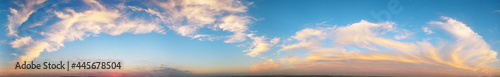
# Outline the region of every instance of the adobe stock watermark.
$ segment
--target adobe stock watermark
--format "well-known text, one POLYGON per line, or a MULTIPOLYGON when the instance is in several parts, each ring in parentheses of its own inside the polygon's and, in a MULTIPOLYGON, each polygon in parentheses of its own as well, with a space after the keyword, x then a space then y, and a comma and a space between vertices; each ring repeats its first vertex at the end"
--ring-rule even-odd
POLYGON ((78 58, 75 60, 63 59, 55 61, 51 59, 42 60, 38 61, 22 61, 15 63, 14 69, 25 70, 42 70, 40 71, 49 70, 61 70, 70 71, 70 69, 73 70, 118 70, 124 67, 123 64, 123 60, 117 59, 82 59, 78 58))

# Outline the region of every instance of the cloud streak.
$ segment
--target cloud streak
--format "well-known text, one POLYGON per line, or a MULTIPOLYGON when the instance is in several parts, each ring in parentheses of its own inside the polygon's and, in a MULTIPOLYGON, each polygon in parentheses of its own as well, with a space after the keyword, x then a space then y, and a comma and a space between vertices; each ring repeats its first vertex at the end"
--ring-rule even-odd
MULTIPOLYGON (((347 70, 362 72, 366 72, 389 71, 387 72, 408 71, 408 67, 422 67, 420 68, 411 68, 411 71, 423 73, 431 72, 435 75, 485 75, 498 74, 500 71, 494 63, 498 63, 497 52, 493 51, 487 43, 478 34, 473 31, 464 23, 448 17, 441 17, 444 22, 440 21, 431 21, 427 24, 438 26, 454 36, 455 42, 448 43, 444 41, 440 43, 432 43, 425 40, 424 41, 408 42, 402 42, 381 37, 384 33, 393 31, 395 23, 391 22, 377 23, 371 23, 363 20, 343 27, 320 28, 316 29, 307 28, 297 32, 296 35, 290 38, 297 40, 297 43, 283 46, 280 51, 289 51, 306 50, 308 55, 300 62, 291 64, 297 69, 300 68, 310 68, 310 70, 316 70, 328 67, 337 68, 344 68, 347 70), (378 69, 382 67, 392 68, 390 70, 386 69, 378 69), (325 44, 333 44, 333 46, 328 46, 325 44), (400 64, 402 65, 394 65, 394 63, 400 64), (440 70, 438 71, 429 71, 431 70, 440 70)), ((408 75, 419 75, 411 72, 404 72, 408 75)), ((256 64, 253 68, 270 63, 256 64)), ((261 66, 263 68, 268 69, 272 67, 261 66)), ((403 72, 395 74, 405 74, 403 72)))
POLYGON ((236 43, 245 41, 249 37, 253 43, 249 46, 249 50, 245 50, 250 57, 255 57, 264 52, 269 51, 271 47, 280 41, 279 38, 268 39, 264 36, 259 36, 249 31, 249 25, 254 21, 253 17, 246 15, 247 9, 246 5, 251 5, 251 2, 246 4, 236 0, 216 0, 212 1, 198 0, 181 0, 159 1, 152 1, 155 6, 148 7, 128 6, 123 3, 115 5, 104 5, 101 1, 95 0, 83 0, 84 8, 65 7, 60 9, 55 9, 52 7, 63 7, 58 4, 45 3, 51 9, 41 9, 49 15, 42 17, 48 19, 35 24, 37 26, 20 26, 27 20, 33 20, 28 17, 34 15, 35 10, 39 10, 39 6, 46 1, 37 1, 25 0, 26 4, 20 3, 15 3, 22 8, 18 9, 11 8, 11 15, 9 15, 9 24, 7 25, 9 33, 15 40, 9 43, 12 47, 17 49, 23 53, 18 55, 18 59, 12 62, 21 61, 30 61, 40 56, 40 52, 53 52, 58 50, 63 47, 65 42, 71 42, 77 40, 83 40, 87 37, 105 34, 116 36, 125 33, 137 34, 156 33, 165 34, 167 29, 174 31, 182 36, 191 37, 192 39, 211 40, 222 38, 226 39, 224 43, 236 43), (223 35, 223 36, 208 34, 204 34, 196 31, 203 28, 207 28, 216 31, 220 30, 232 33, 232 35, 223 35), (143 18, 134 18, 134 13, 139 13, 144 12, 151 15, 149 20, 145 15, 143 18), (55 22, 53 23, 45 23, 47 22, 55 22))
POLYGON ((279 38, 273 38, 272 40, 268 41, 265 40, 267 39, 263 36, 257 37, 259 36, 254 36, 254 34, 249 34, 248 37, 250 37, 253 41, 249 49, 244 51, 249 52, 249 53, 245 54, 251 57, 255 57, 261 54, 261 53, 269 51, 275 44, 279 42, 279 38))
POLYGON ((146 12, 158 16, 161 20, 167 24, 170 29, 174 31, 183 36, 199 38, 206 35, 197 33, 197 30, 203 28, 210 28, 214 30, 220 29, 231 32, 235 35, 228 36, 229 39, 224 42, 229 43, 233 43, 238 42, 245 41, 246 37, 245 31, 249 30, 247 25, 251 23, 251 17, 244 15, 247 10, 246 4, 241 3, 240 1, 232 0, 215 0, 211 1, 201 0, 173 0, 169 1, 152 1, 161 8, 159 11, 165 11, 162 13, 160 13, 155 10, 148 9, 146 12))

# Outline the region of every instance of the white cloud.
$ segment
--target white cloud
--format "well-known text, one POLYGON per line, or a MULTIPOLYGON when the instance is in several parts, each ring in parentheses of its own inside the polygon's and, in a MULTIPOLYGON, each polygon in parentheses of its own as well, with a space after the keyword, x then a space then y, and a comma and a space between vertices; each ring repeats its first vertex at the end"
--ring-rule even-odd
POLYGON ((219 28, 225 31, 233 32, 233 35, 228 36, 228 39, 224 42, 229 43, 241 42, 246 40, 246 33, 245 33, 248 29, 248 24, 250 24, 250 17, 243 14, 247 11, 247 7, 239 1, 235 0, 216 0, 212 1, 200 0, 183 0, 181 1, 164 1, 166 2, 159 1, 155 1, 155 5, 156 4, 161 7, 165 14, 161 14, 155 11, 150 9, 146 10, 148 13, 153 14, 161 18, 163 22, 171 24, 167 27, 180 34, 183 36, 193 37, 197 34, 197 30, 203 28, 219 28), (243 15, 237 15, 241 13, 243 15), (208 26, 213 25, 215 26, 208 26))
POLYGON ((222 29, 223 31, 227 31, 233 33, 232 35, 225 36, 226 40, 225 39, 225 43, 235 43, 245 41, 247 37, 246 38, 248 26, 253 18, 244 14, 248 10, 246 5, 250 5, 252 3, 246 4, 242 4, 242 2, 235 0, 216 0, 212 1, 198 0, 189 0, 185 1, 152 1, 161 8, 159 10, 148 8, 147 9, 130 6, 119 5, 119 7, 126 7, 130 8, 135 11, 143 11, 159 18, 156 18, 162 22, 167 24, 168 28, 183 36, 190 37, 194 39, 199 38, 199 40, 205 40, 203 39, 213 40, 214 37, 220 37, 216 35, 203 34, 199 34, 198 30, 204 28, 209 28, 215 30, 222 29), (200 37, 199 35, 204 35, 204 37, 200 37))
POLYGON ((424 27, 421 29, 425 31, 423 32, 426 32, 428 34, 432 34, 434 32, 427 27, 424 27))
POLYGON ((245 50, 245 52, 250 52, 245 55, 247 55, 251 57, 255 57, 260 55, 261 53, 269 51, 271 48, 272 47, 276 45, 278 42, 279 44, 280 38, 276 37, 270 40, 271 41, 265 41, 268 39, 264 37, 266 36, 254 36, 254 34, 248 34, 247 36, 251 39, 253 40, 251 45, 250 46, 248 50, 245 50))
MULTIPOLYGON (((255 57, 261 54, 261 53, 269 51, 274 44, 275 43, 270 43, 267 41, 265 40, 268 39, 263 36, 254 36, 254 34, 249 34, 247 35, 250 39, 254 40, 253 41, 250 48, 247 50, 244 51, 246 52, 250 52, 245 55, 247 55, 253 57, 255 57)), ((277 41, 276 38, 270 41, 276 42, 277 41)))
POLYGON ((219 24, 218 27, 225 31, 229 31, 234 33, 234 35, 230 36, 230 38, 224 42, 228 43, 231 43, 244 41, 246 37, 244 32, 249 29, 247 25, 250 23, 249 17, 239 16, 234 15, 230 15, 225 17, 222 20, 223 23, 219 24))
POLYGON ((104 33, 112 35, 119 35, 123 33, 127 33, 138 34, 155 32, 160 33, 165 33, 162 26, 160 26, 153 22, 147 22, 143 20, 130 20, 124 16, 117 10, 111 9, 107 9, 102 5, 98 2, 93 0, 85 0, 84 2, 93 8, 89 10, 85 10, 81 12, 77 12, 70 8, 67 8, 63 11, 58 11, 52 12, 61 20, 52 25, 47 26, 47 30, 39 33, 41 35, 45 37, 42 39, 32 39, 29 35, 21 38, 16 38, 11 44, 13 48, 18 48, 23 51, 24 55, 20 55, 18 61, 29 61, 39 56, 41 52, 46 51, 50 52, 55 51, 64 46, 64 42, 70 42, 76 40, 82 40, 86 37, 99 34, 104 33))
POLYGON ((25 37, 24 37, 17 39, 16 40, 11 42, 10 45, 11 43, 12 48, 18 48, 28 45, 33 42, 33 39, 29 36, 25 37))
POLYGON ((445 16, 441 17, 442 19, 448 21, 445 23, 446 22, 433 21, 429 22, 429 24, 438 25, 444 29, 445 30, 451 33, 458 38, 463 38, 474 37, 478 37, 477 33, 473 32, 472 29, 471 29, 461 22, 448 17, 443 17, 445 16))
POLYGON ((412 34, 409 33, 405 33, 401 35, 397 35, 393 37, 398 40, 407 38, 407 37, 412 34))
POLYGON ((292 38, 300 42, 292 45, 289 45, 283 47, 283 48, 278 51, 279 52, 287 50, 304 49, 302 48, 309 49, 313 49, 321 45, 321 44, 320 40, 324 40, 327 37, 324 32, 327 30, 323 29, 315 29, 308 28, 301 30, 297 32, 296 33, 295 35, 290 38, 292 38))
POLYGON ((126 20, 121 22, 117 25, 111 24, 106 26, 105 25, 106 29, 110 29, 105 32, 111 35, 120 35, 122 33, 127 33, 129 32, 135 34, 139 34, 150 33, 154 31, 158 33, 162 33, 163 34, 165 33, 162 26, 158 25, 155 23, 148 22, 141 20, 136 20, 132 21, 126 20))
MULTIPOLYGON (((170 1, 164 2, 158 1, 154 1, 157 5, 161 7, 161 11, 150 8, 145 9, 132 6, 126 6, 123 4, 107 7, 98 1, 92 0, 84 0, 83 2, 91 8, 87 10, 81 10, 75 11, 74 8, 66 8, 63 10, 45 10, 49 13, 51 13, 61 20, 53 24, 46 25, 42 23, 43 27, 47 27, 45 31, 34 32, 44 37, 35 39, 28 35, 25 35, 21 38, 16 38, 16 41, 11 42, 12 46, 21 50, 25 55, 19 55, 19 59, 16 61, 29 61, 39 56, 41 52, 45 51, 50 52, 57 51, 60 47, 64 47, 64 42, 71 42, 77 40, 82 40, 87 37, 92 36, 96 36, 100 34, 119 35, 123 33, 130 33, 135 34, 150 33, 154 32, 164 34, 164 27, 159 25, 159 23, 165 24, 167 28, 172 30, 183 36, 191 37, 193 39, 199 38, 199 40, 214 40, 221 36, 216 36, 198 33, 197 30, 201 28, 211 28, 214 30, 221 29, 233 33, 233 35, 225 36, 223 37, 227 38, 226 43, 233 43, 245 41, 248 36, 252 41, 252 43, 246 52, 248 52, 247 56, 255 57, 270 50, 272 46, 280 42, 280 38, 274 38, 269 40, 263 36, 256 36, 252 33, 248 34, 248 26, 251 22, 252 17, 244 15, 247 10, 246 5, 238 1, 231 1, 227 0, 217 1, 193 0, 185 1, 170 1), (152 16, 156 16, 153 21, 134 18, 128 18, 130 14, 126 10, 128 9, 133 10, 132 12, 144 11, 152 16)), ((14 29, 11 30, 15 33, 14 29)))
MULTIPOLYGON (((179 1, 175 0, 169 1, 152 1, 161 8, 160 9, 148 8, 146 9, 133 6, 126 6, 122 3, 117 5, 108 7, 95 0, 85 0, 82 2, 91 7, 87 10, 81 10, 75 11, 76 8, 64 8, 64 10, 44 10, 48 13, 53 13, 54 17, 61 19, 53 24, 43 24, 45 23, 34 24, 37 26, 48 27, 43 31, 34 32, 44 37, 45 38, 33 38, 29 35, 24 35, 21 37, 16 37, 15 40, 10 43, 13 48, 17 48, 25 54, 23 55, 19 55, 18 61, 29 61, 39 56, 41 52, 46 51, 50 52, 57 51, 60 47, 64 47, 64 43, 83 39, 90 36, 96 36, 100 34, 119 35, 123 33, 130 33, 135 34, 150 33, 154 32, 164 34, 164 27, 159 25, 159 23, 167 25, 165 26, 183 36, 191 37, 192 39, 207 40, 213 40, 222 36, 216 36, 208 34, 201 34, 197 32, 198 29, 205 28, 210 28, 214 30, 220 29, 234 34, 221 37, 228 38, 223 42, 228 43, 233 43, 245 41, 248 36, 252 41, 252 43, 247 51, 249 56, 255 57, 261 54, 261 53, 269 51, 271 47, 279 42, 280 38, 274 38, 269 41, 263 36, 256 36, 252 33, 248 34, 248 25, 252 23, 252 17, 244 15, 247 10, 246 4, 236 0, 218 0, 214 1, 196 0, 179 1), (134 18, 128 18, 130 14, 125 10, 129 9, 133 12, 143 11, 150 14, 155 20, 145 20, 134 18)), ((17 27, 25 21, 28 20, 28 16, 36 10, 38 5, 39 5, 45 1, 27 1, 27 4, 17 4, 22 7, 21 10, 11 8, 11 12, 14 16, 9 16, 9 23, 8 27, 10 35, 17 35, 17 27)), ((51 5, 55 6, 59 5, 51 5)))
POLYGON ((264 52, 269 51, 271 47, 275 44, 279 42, 279 38, 275 38, 270 41, 266 41, 267 38, 263 36, 256 36, 252 33, 248 33, 249 26, 252 22, 253 17, 245 15, 245 13, 248 9, 247 10, 247 6, 253 3, 245 4, 236 0, 216 0, 212 1, 198 0, 188 0, 186 1, 155 1, 155 5, 156 4, 161 7, 161 10, 165 13, 160 13, 156 10, 131 7, 130 8, 137 10, 143 10, 150 14, 158 16, 163 22, 168 24, 168 28, 174 31, 183 36, 192 37, 192 39, 199 38, 199 40, 204 40, 201 38, 206 38, 209 40, 213 40, 218 35, 203 34, 199 34, 198 29, 207 28, 214 30, 220 29, 223 31, 231 32, 233 35, 223 36, 226 38, 225 43, 235 43, 245 41, 247 37, 252 39, 252 43, 249 49, 244 52, 250 52, 246 55, 253 57, 260 55, 260 53, 264 52))
MULTIPOLYGON (((450 33, 455 36, 456 40, 452 43, 442 42, 435 45, 427 41, 406 42, 402 42, 381 37, 384 32, 389 32, 394 29, 392 26, 394 22, 377 23, 373 23, 362 21, 347 26, 335 28, 325 28, 313 29, 307 28, 297 32, 296 35, 291 37, 299 42, 298 43, 283 46, 283 48, 278 51, 292 51, 299 49, 307 51, 307 55, 303 60, 290 64, 297 69, 305 69, 319 71, 324 71, 325 69, 336 68, 341 69, 332 71, 347 71, 356 72, 357 67, 363 68, 363 70, 380 71, 394 71, 392 72, 409 71, 406 69, 412 69, 414 74, 417 73, 429 73, 435 75, 486 75, 500 73, 500 69, 495 69, 500 66, 494 66, 490 63, 498 63, 497 52, 493 51, 487 43, 478 34, 474 32, 466 25, 461 22, 455 20, 448 17, 443 17, 441 18, 447 22, 433 21, 429 22, 429 24, 439 26, 450 33), (379 69, 378 67, 392 68, 391 70, 383 69, 379 69), (323 46, 331 43, 335 46, 323 46), (439 71, 425 71, 429 69, 437 70, 439 71), (418 68, 406 68, 408 67, 420 67, 418 68), (401 65, 394 65, 395 62, 401 65), (352 49, 352 47, 359 48, 357 49, 352 49)), ((265 66, 265 68, 273 68, 271 67, 265 66)), ((273 65, 273 67, 278 67, 279 66, 273 65)), ((411 74, 412 72, 405 72, 411 74)))
POLYGON ((293 38, 299 40, 304 41, 309 38, 315 36, 321 38, 325 39, 324 38, 326 37, 323 37, 324 33, 323 35, 321 30, 317 30, 308 28, 305 29, 298 32, 297 31, 295 36, 292 36, 293 38))
POLYGON ((92 9, 97 10, 102 10, 100 11, 105 10, 107 9, 97 1, 95 0, 87 0, 82 2, 84 2, 84 3, 90 6, 92 6, 92 9))
POLYGON ((228 36, 230 38, 223 42, 228 43, 232 43, 245 41, 247 36, 244 35, 248 35, 242 32, 237 32, 239 33, 234 33, 234 35, 228 36))
POLYGON ((19 3, 23 1, 16 2, 18 1, 14 2, 14 4, 18 5, 20 9, 9 8, 12 15, 7 15, 8 17, 9 23, 8 21, 7 27, 8 31, 8 35, 12 35, 17 36, 18 30, 17 28, 23 24, 27 19, 28 21, 29 16, 33 13, 38 9, 39 9, 40 4, 44 3, 47 0, 26 0, 25 3, 19 3))
POLYGON ((442 16, 444 17, 441 18, 447 22, 432 21, 428 23, 439 26, 450 33, 455 36, 456 40, 453 44, 444 47, 450 48, 448 49, 454 51, 449 51, 444 53, 450 53, 445 56, 448 58, 449 62, 450 61, 454 64, 458 65, 462 65, 463 69, 476 70, 480 71, 481 72, 494 72, 494 71, 498 72, 498 70, 492 70, 490 65, 487 65, 490 63, 500 61, 496 58, 497 54, 498 53, 492 50, 491 50, 489 45, 484 40, 481 36, 476 33, 465 24, 461 22, 451 18, 442 16))
POLYGON ((281 38, 276 37, 274 38, 270 41, 271 44, 275 44, 279 43, 280 39, 281 38))

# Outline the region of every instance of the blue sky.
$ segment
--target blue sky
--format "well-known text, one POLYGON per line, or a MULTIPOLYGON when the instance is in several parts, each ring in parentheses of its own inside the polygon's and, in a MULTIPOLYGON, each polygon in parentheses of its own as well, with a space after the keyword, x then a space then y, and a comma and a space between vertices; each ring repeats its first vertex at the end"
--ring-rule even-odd
MULTIPOLYGON (((299 0, 211 1, 131 1, 95 0, 81 1, 77 0, 65 1, 0 1, 0 24, 4 25, 0 39, 0 75, 40 75, 39 71, 21 71, 11 72, 12 65, 18 61, 56 60, 95 59, 114 59, 123 60, 127 68, 122 70, 114 70, 108 73, 118 73, 124 75, 219 75, 264 75, 275 74, 298 75, 322 74, 331 75, 428 75, 477 76, 500 75, 500 65, 497 54, 500 50, 500 21, 500 2, 493 0, 469 1, 425 0, 344 1, 336 0, 317 0, 313 1, 299 0)), ((83 70, 79 72, 51 71, 45 73, 61 75, 82 75, 82 73, 99 74, 104 71, 93 71, 83 70)))

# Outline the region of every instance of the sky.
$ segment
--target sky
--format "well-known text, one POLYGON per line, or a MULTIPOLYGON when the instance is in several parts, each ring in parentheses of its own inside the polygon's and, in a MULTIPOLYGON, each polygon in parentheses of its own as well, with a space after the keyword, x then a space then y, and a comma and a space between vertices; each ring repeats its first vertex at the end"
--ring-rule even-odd
POLYGON ((307 0, 133 0, 127 1, 105 0, 1 0, 0 5, 0 23, 3 27, 0 32, 0 76, 150 76, 217 76, 250 75, 344 75, 367 76, 500 76, 500 62, 498 53, 500 49, 500 1, 494 0, 481 0, 477 1, 463 0, 318 0, 311 1, 307 0), (105 70, 24 70, 14 69, 16 62, 31 61, 40 62, 47 61, 51 62, 66 61, 103 61, 123 61, 123 69, 105 70))

